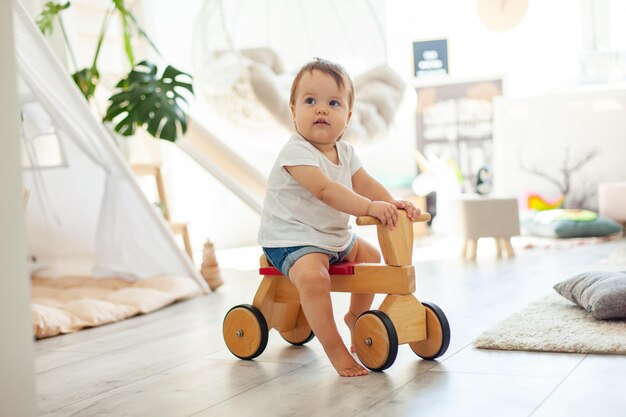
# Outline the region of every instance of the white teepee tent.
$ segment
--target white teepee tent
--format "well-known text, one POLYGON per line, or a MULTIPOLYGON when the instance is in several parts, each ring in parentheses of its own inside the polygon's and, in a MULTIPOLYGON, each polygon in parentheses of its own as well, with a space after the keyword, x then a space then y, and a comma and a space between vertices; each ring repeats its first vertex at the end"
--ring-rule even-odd
POLYGON ((171 231, 156 208, 146 198, 108 132, 93 113, 67 73, 54 56, 38 29, 19 2, 14 2, 14 25, 20 92, 22 127, 27 167, 24 171, 24 185, 32 191, 26 214, 29 250, 35 260, 33 267, 63 274, 81 272, 99 278, 114 276, 132 280, 167 275, 186 276, 195 281, 200 289, 206 290, 206 285, 187 256, 179 248, 171 231), (52 167, 46 167, 41 154, 43 137, 57 150, 57 160, 52 167))

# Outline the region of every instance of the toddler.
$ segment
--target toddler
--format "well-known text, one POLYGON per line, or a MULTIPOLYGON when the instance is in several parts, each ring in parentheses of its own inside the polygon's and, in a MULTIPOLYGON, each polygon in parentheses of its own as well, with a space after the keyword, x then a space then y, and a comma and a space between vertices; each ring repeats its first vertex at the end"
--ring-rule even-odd
MULTIPOLYGON (((334 320, 330 294, 329 265, 338 262, 380 262, 380 255, 377 249, 351 232, 348 217, 369 215, 377 218, 384 225, 393 229, 398 221, 398 209, 405 209, 411 220, 421 214, 409 201, 395 200, 388 190, 366 172, 351 145, 340 140, 350 121, 354 99, 354 89, 352 81, 343 66, 318 58, 304 65, 297 74, 291 87, 290 106, 296 132, 281 150, 269 176, 258 241, 269 261, 293 282, 299 292, 303 310, 310 326, 322 345, 331 363, 340 376, 348 377, 366 375, 368 370, 358 364, 342 341, 334 320)), ((370 308, 374 294, 351 294, 350 307, 344 319, 351 332, 359 315, 370 308)))

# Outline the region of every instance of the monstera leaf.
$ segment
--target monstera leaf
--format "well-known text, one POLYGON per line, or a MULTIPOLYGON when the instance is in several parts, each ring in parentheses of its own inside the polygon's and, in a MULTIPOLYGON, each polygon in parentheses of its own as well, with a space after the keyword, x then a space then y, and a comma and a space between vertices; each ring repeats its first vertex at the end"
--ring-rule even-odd
POLYGON ((186 90, 193 94, 190 75, 180 71, 168 65, 159 79, 156 65, 147 61, 142 61, 133 68, 126 78, 120 81, 116 86, 120 91, 109 98, 110 103, 103 121, 110 121, 115 124, 114 129, 123 136, 132 136, 138 127, 145 126, 146 130, 154 137, 171 141, 175 141, 179 133, 185 133, 187 126, 187 118, 182 106, 188 100, 180 93, 186 90))
POLYGON ((39 28, 44 34, 49 35, 53 33, 53 27, 54 19, 58 16, 60 12, 70 7, 70 1, 64 4, 56 3, 49 1, 44 6, 43 10, 37 18, 36 23, 39 28))
POLYGON ((72 74, 73 79, 87 100, 90 100, 93 96, 97 85, 99 80, 99 73, 96 67, 90 68, 85 68, 72 74))

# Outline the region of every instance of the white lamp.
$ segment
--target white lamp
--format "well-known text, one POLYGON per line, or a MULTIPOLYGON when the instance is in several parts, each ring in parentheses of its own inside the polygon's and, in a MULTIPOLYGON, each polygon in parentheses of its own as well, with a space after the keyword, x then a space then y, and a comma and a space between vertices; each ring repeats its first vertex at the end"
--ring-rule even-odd
POLYGON ((495 31, 504 31, 512 28, 518 24, 523 19, 528 7, 528 0, 477 0, 477 12, 479 17, 486 27, 495 31))

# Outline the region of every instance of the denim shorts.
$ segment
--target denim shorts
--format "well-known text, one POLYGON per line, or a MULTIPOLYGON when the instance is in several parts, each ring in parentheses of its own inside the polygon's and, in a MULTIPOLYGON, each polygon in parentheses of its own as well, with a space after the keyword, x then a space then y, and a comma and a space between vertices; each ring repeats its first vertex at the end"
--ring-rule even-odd
POLYGON ((310 253, 322 253, 328 255, 330 264, 341 263, 351 251, 356 241, 356 236, 353 235, 349 244, 344 250, 337 252, 313 246, 304 246, 282 247, 271 248, 263 247, 263 251, 271 264, 275 266, 279 270, 287 277, 290 269, 299 258, 310 253))

